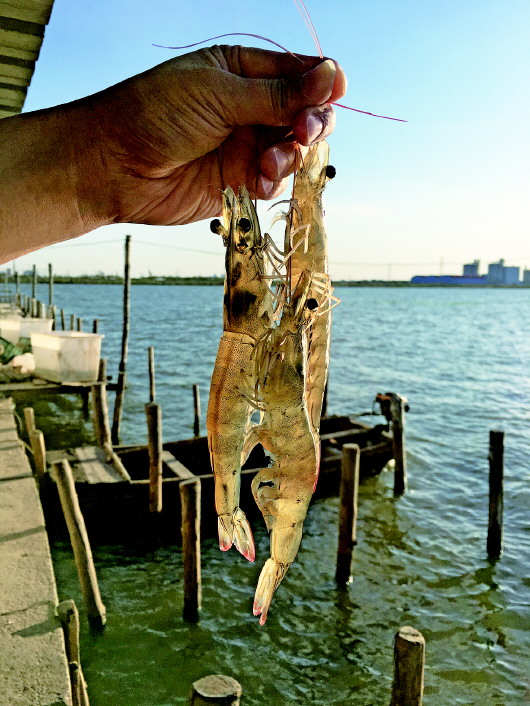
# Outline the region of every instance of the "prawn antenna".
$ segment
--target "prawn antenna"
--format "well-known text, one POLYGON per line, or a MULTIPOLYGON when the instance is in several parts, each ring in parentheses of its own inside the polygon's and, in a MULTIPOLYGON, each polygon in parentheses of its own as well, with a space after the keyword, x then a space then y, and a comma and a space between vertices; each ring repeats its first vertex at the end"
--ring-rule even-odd
POLYGON ((374 113, 357 109, 342 104, 336 103, 332 103, 332 105, 360 113, 370 116, 378 118, 386 119, 396 121, 404 122, 408 122, 407 120, 386 116, 375 114, 374 113))
POLYGON ((208 38, 191 44, 179 46, 172 46, 153 44, 153 46, 160 48, 172 49, 173 50, 190 48, 212 41, 222 38, 232 36, 244 36, 256 38, 270 43, 281 49, 290 55, 302 62, 302 59, 282 45, 269 38, 257 34, 242 32, 232 32, 223 34, 208 38))
POLYGON ((323 58, 323 54, 316 30, 310 16, 309 12, 304 4, 303 0, 293 0, 295 5, 303 19, 310 33, 320 58, 323 58))

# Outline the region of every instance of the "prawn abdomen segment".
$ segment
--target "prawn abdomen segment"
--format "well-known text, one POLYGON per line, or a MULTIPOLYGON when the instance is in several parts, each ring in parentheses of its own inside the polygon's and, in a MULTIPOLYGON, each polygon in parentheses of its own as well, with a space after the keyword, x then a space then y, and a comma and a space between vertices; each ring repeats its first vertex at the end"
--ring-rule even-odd
POLYGON ((248 402, 245 389, 245 380, 252 372, 251 356, 253 347, 253 338, 244 334, 224 333, 220 341, 216 362, 213 373, 207 415, 208 441, 211 463, 215 481, 215 506, 220 519, 218 523, 220 548, 225 551, 235 544, 236 548, 248 559, 254 561, 254 546, 251 530, 243 511, 239 507, 241 458, 243 450, 245 436, 248 430, 252 408, 248 402))

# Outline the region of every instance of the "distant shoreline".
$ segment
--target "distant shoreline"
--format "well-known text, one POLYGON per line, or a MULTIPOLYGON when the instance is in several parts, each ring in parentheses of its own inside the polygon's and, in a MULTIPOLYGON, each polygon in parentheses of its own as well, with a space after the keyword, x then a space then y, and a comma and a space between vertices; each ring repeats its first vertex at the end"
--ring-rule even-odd
MULTIPOLYGON (((367 280, 334 280, 333 287, 379 287, 402 288, 459 288, 482 289, 530 289, 530 285, 523 284, 511 285, 439 283, 413 283, 409 281, 367 280)), ((185 286, 222 286, 224 282, 224 277, 183 277, 169 276, 163 277, 149 276, 132 278, 132 285, 185 286)), ((123 285, 123 277, 118 275, 84 275, 76 276, 54 275, 53 282, 59 284, 123 285)), ((18 278, 21 284, 32 284, 32 275, 22 274, 18 278)), ((40 277, 37 282, 44 284, 48 282, 48 277, 40 277)))

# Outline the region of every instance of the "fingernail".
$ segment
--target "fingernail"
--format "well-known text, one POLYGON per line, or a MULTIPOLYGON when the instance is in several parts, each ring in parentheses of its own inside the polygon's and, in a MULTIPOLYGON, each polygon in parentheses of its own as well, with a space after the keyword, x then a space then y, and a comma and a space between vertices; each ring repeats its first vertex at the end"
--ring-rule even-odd
POLYGON ((278 179, 283 176, 289 165, 289 159, 287 155, 281 150, 277 148, 272 148, 271 152, 275 162, 278 179))
POLYGON ((306 73, 303 80, 302 91, 305 97, 309 99, 309 104, 320 104, 326 102, 332 93, 335 81, 336 73, 336 68, 335 63, 329 59, 320 63, 317 67, 306 73))
POLYGON ((260 177, 261 189, 266 196, 270 194, 272 191, 274 187, 274 182, 267 179, 264 175, 260 175, 260 177))
POLYGON ((321 119, 317 116, 313 114, 309 114, 306 119, 307 145, 311 144, 317 140, 321 134, 324 128, 324 124, 321 119))

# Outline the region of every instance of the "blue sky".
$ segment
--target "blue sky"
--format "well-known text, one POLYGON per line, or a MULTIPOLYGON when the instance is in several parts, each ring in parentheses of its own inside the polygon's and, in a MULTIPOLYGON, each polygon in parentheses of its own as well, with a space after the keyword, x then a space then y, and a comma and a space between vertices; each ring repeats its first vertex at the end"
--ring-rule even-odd
MULTIPOLYGON (((336 279, 407 279, 414 274, 460 273, 462 264, 480 258, 482 273, 488 263, 504 257, 508 264, 530 267, 530 92, 528 86, 530 71, 530 3, 526 0, 448 0, 444 2, 372 0, 306 1, 325 54, 339 60, 350 79, 346 105, 409 120, 407 124, 372 118, 337 108, 337 127, 329 142, 337 176, 325 193, 331 275, 336 279)), ((93 93, 171 57, 176 53, 151 46, 155 43, 175 45, 186 44, 226 32, 250 32, 264 35, 297 52, 316 53, 309 33, 292 0, 246 1, 106 0, 56 0, 24 110, 36 110, 93 93)), ((52 261, 56 272, 121 272, 123 235, 133 234, 133 274, 222 274, 223 256, 221 241, 209 232, 208 221, 183 227, 107 226, 66 244, 57 245, 19 259, 15 265, 20 272, 35 263, 43 272, 52 261)), ((260 44, 257 40, 235 37, 226 43, 260 44)), ((272 216, 262 209, 262 227, 267 230, 272 216)))

